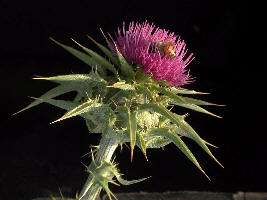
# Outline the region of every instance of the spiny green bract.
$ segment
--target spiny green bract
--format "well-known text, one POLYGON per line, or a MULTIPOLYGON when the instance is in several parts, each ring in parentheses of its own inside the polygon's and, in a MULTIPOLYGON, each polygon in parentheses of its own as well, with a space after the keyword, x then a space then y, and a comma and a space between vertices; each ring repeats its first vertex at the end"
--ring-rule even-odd
MULTIPOLYGON (((190 90, 179 89, 172 87, 167 87, 165 82, 157 82, 147 75, 138 67, 130 66, 119 51, 116 57, 109 49, 94 41, 107 57, 106 58, 81 45, 76 42, 85 52, 82 52, 74 48, 60 43, 52 39, 56 43, 88 65, 92 68, 90 74, 79 74, 63 75, 51 77, 39 77, 34 79, 52 81, 59 84, 38 98, 25 108, 20 111, 22 111, 44 102, 63 109, 67 111, 63 116, 51 123, 53 123, 73 117, 80 116, 84 119, 90 133, 101 133, 111 137, 117 138, 121 144, 130 143, 132 160, 134 147, 138 146, 145 155, 148 148, 158 148, 163 147, 169 143, 173 143, 208 177, 202 169, 196 158, 183 141, 182 136, 187 137, 193 140, 209 155, 220 165, 207 146, 209 143, 202 139, 190 125, 185 120, 186 115, 179 115, 172 112, 169 108, 174 105, 183 107, 217 117, 220 117, 200 107, 202 105, 217 105, 211 103, 185 96, 185 95, 202 94, 206 94, 190 90), (76 97, 71 101, 55 99, 57 96, 74 91, 76 92, 76 97)), ((108 163, 102 163, 97 168, 98 172, 88 169, 90 173, 98 173, 103 166, 106 170, 109 165, 108 163)), ((115 168, 110 165, 111 169, 111 176, 105 177, 107 182, 111 182, 112 177, 117 175, 114 172, 115 168)), ((109 195, 113 193, 101 183, 109 195)))
MULTIPOLYGON (((115 164, 112 162, 100 162, 100 164, 98 164, 93 160, 92 159, 93 165, 88 166, 90 167, 85 166, 88 173, 90 173, 91 177, 92 177, 90 182, 88 183, 87 188, 94 187, 99 187, 99 186, 105 190, 109 198, 113 197, 117 199, 115 195, 111 192, 108 186, 109 183, 112 183, 116 185, 120 185, 113 180, 114 176, 120 184, 125 185, 129 185, 140 182, 148 178, 143 178, 141 179, 128 181, 121 178, 122 175, 117 168, 117 164, 115 164)), ((81 195, 82 196, 78 199, 82 199, 83 195, 85 195, 86 191, 85 192, 85 193, 81 195)))

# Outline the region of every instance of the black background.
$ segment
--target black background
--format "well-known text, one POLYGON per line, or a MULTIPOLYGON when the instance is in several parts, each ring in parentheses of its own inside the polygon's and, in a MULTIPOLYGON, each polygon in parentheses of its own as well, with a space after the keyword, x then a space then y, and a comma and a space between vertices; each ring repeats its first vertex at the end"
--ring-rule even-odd
MULTIPOLYGON (((125 2, 107 1, 61 1, 20 1, 0 0, 0 7, 0 71, 1 75, 0 86, 1 91, 0 180, 0 199, 29 199, 33 197, 57 193, 59 186, 66 196, 74 195, 82 186, 87 176, 81 163, 89 163, 90 159, 80 157, 89 151, 89 145, 99 143, 99 135, 89 135, 81 117, 50 125, 48 124, 62 115, 63 111, 47 105, 42 105, 15 116, 11 115, 31 102, 28 96, 37 97, 55 85, 42 81, 32 80, 33 75, 49 76, 73 73, 88 73, 90 68, 48 40, 50 36, 64 43, 72 45, 70 38, 74 38, 89 48, 98 51, 94 44, 87 39, 87 33, 101 43, 105 42, 99 30, 100 27, 106 32, 114 33, 123 21, 146 21, 153 22, 158 26, 174 32, 182 37, 186 42, 190 52, 193 52, 196 58, 189 66, 192 75, 196 81, 185 88, 208 92, 212 94, 198 97, 204 100, 227 105, 226 107, 211 107, 208 109, 224 117, 219 119, 190 111, 189 122, 203 138, 220 147, 212 150, 225 167, 221 168, 195 144, 189 140, 184 141, 189 145, 203 167, 212 180, 208 181, 188 159, 173 145, 169 145, 163 150, 148 150, 149 162, 146 162, 141 152, 136 148, 134 163, 130 163, 129 150, 125 146, 121 153, 116 153, 121 171, 129 179, 153 176, 148 181, 131 186, 119 187, 111 186, 114 192, 135 191, 159 192, 179 190, 222 191, 228 192, 245 191, 267 191, 265 167, 266 163, 265 135, 261 135, 260 125, 256 123, 256 117, 251 106, 253 98, 248 93, 254 89, 247 81, 248 62, 247 45, 244 41, 247 36, 247 2, 207 1, 181 0, 175 3, 168 1, 141 2, 133 1, 125 2)), ((186 110, 175 109, 176 113, 183 114, 186 110)))

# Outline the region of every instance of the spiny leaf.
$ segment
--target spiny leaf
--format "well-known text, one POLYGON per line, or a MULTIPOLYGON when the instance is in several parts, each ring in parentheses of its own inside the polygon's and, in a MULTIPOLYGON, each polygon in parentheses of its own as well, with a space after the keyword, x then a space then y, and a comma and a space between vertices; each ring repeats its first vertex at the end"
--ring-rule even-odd
POLYGON ((68 112, 60 118, 57 120, 50 123, 53 123, 64 120, 68 118, 69 118, 79 115, 83 114, 90 111, 91 110, 102 105, 102 104, 99 103, 93 100, 88 99, 86 103, 81 104, 70 111, 68 112))
POLYGON ((77 89, 77 85, 73 84, 63 84, 65 85, 60 85, 50 90, 44 94, 34 101, 29 105, 21 110, 15 113, 14 114, 14 115, 26 110, 33 107, 38 105, 43 102, 47 100, 58 96, 68 92, 75 91, 77 89))
POLYGON ((191 135, 193 140, 201 147, 203 148, 205 152, 209 154, 222 168, 223 166, 215 157, 211 152, 205 143, 205 142, 196 132, 182 117, 176 114, 173 114, 177 117, 175 118, 180 118, 180 120, 182 123, 185 131, 186 131, 191 135))
POLYGON ((131 155, 131 162, 133 158, 133 152, 136 140, 136 131, 137 127, 136 118, 136 112, 132 112, 131 113, 130 108, 126 107, 127 109, 128 125, 129 132, 130 138, 131 155))
POLYGON ((199 106, 194 104, 188 103, 182 103, 175 100, 171 100, 169 103, 183 107, 199 112, 211 115, 212 116, 219 118, 223 118, 222 117, 214 114, 199 106))
POLYGON ((136 135, 137 143, 144 155, 146 159, 147 161, 148 159, 147 160, 146 150, 146 144, 142 135, 140 132, 137 132, 136 135))
POLYGON ((188 103, 198 105, 205 105, 220 106, 224 106, 226 105, 221 105, 212 103, 197 99, 188 97, 181 97, 182 99, 188 103))
POLYGON ((221 163, 217 160, 206 145, 205 143, 189 124, 184 121, 184 116, 181 116, 171 112, 161 105, 157 104, 149 103, 151 104, 144 104, 139 106, 139 110, 146 109, 151 109, 161 114, 172 121, 174 123, 179 127, 188 132, 192 137, 208 154, 222 167, 223 167, 221 163))
POLYGON ((91 50, 83 46, 73 39, 71 40, 76 43, 79 46, 87 53, 99 64, 103 67, 104 67, 112 72, 116 75, 117 75, 117 72, 115 67, 103 57, 91 50))
MULTIPOLYGON (((87 112, 76 113, 75 115, 71 116, 68 117, 68 118, 76 116, 76 114, 84 118, 86 122, 86 124, 90 132, 95 133, 102 133, 107 132, 109 127, 112 126, 115 117, 112 110, 108 105, 104 104, 100 105, 102 106, 95 107, 91 107, 93 108, 87 112)), ((43 102, 45 102, 55 106, 63 109, 69 111, 73 110, 79 106, 79 103, 73 101, 69 101, 52 99, 47 99, 49 100, 43 100, 43 102)))
POLYGON ((116 196, 112 193, 108 186, 108 182, 106 181, 99 181, 99 183, 103 188, 106 192, 110 200, 112 200, 112 196, 113 197, 117 200, 118 200, 116 196))
POLYGON ((147 103, 149 104, 143 104, 138 107, 139 109, 140 110, 149 109, 162 115, 174 122, 176 125, 182 127, 182 128, 187 130, 183 124, 180 118, 177 117, 170 111, 163 106, 159 104, 151 103, 147 103))
POLYGON ((77 103, 84 97, 79 93, 81 92, 78 92, 73 100, 73 102, 77 103))
POLYGON ((136 82, 141 83, 156 83, 156 81, 149 75, 145 73, 140 64, 139 69, 137 66, 136 69, 137 69, 135 73, 135 78, 136 82))
MULTIPOLYGON (((177 95, 170 91, 166 88, 154 86, 151 88, 155 89, 161 93, 166 95, 170 98, 169 102, 176 105, 190 109, 207 114, 211 115, 218 118, 222 118, 221 117, 214 114, 200 107, 199 106, 186 101, 186 99, 186 98, 181 97, 177 95)), ((188 100, 192 102, 194 100, 191 98, 187 99, 188 100)), ((201 101, 196 100, 195 102, 201 102, 201 101)), ((203 104, 204 102, 204 101, 202 102, 203 104)))
MULTIPOLYGON (((194 139, 191 134, 186 131, 183 129, 174 125, 168 124, 168 127, 172 127, 172 130, 177 134, 180 136, 184 136, 190 138, 190 139, 194 139)), ((210 143, 202 139, 204 142, 206 144, 215 148, 219 148, 213 144, 210 143)))
POLYGON ((141 182, 149 178, 151 177, 149 177, 143 178, 135 180, 127 181, 129 180, 122 179, 120 175, 115 175, 117 179, 119 182, 120 183, 123 185, 129 185, 141 182))
POLYGON ((93 38, 88 35, 86 36, 97 45, 103 52, 104 53, 105 53, 112 62, 113 63, 118 66, 119 64, 117 57, 115 57, 113 52, 112 52, 107 48, 94 40, 93 38))
POLYGON ((209 93, 194 91, 195 90, 180 89, 173 87, 169 88, 172 89, 170 90, 176 94, 209 94, 209 93))
POLYGON ((122 73, 126 78, 127 81, 131 81, 135 79, 135 74, 133 70, 133 66, 130 65, 116 47, 118 58, 118 59, 120 63, 120 66, 119 64, 122 73))
POLYGON ((171 142, 168 138, 165 138, 160 136, 156 137, 157 136, 152 136, 146 135, 146 144, 147 148, 161 148, 167 145, 171 142))
POLYGON ((57 41, 51 37, 49 38, 58 45, 60 46, 76 57, 88 65, 92 67, 94 67, 96 64, 96 62, 92 59, 93 58, 84 53, 74 48, 63 44, 57 41))
POLYGON ((142 93, 148 96, 148 98, 150 98, 154 103, 155 101, 155 100, 153 96, 151 91, 146 87, 142 86, 144 85, 139 84, 138 83, 135 87, 138 92, 141 93, 142 93))
POLYGON ((126 106, 117 106, 115 110, 115 112, 118 112, 121 116, 122 114, 122 119, 123 121, 127 121, 128 117, 127 119, 127 114, 128 110, 126 106))
POLYGON ((186 101, 179 96, 170 91, 166 88, 162 87, 160 87, 153 85, 152 88, 157 90, 159 92, 166 95, 172 99, 178 102, 183 103, 187 103, 186 101))
POLYGON ((32 79, 45 80, 52 81, 61 84, 65 84, 70 82, 73 83, 79 84, 81 83, 92 84, 96 85, 98 83, 105 84, 106 82, 105 80, 100 77, 100 76, 93 72, 89 73, 91 74, 77 74, 61 75, 50 77, 40 77, 34 78, 32 79))
POLYGON ((162 136, 166 137, 172 141, 189 159, 190 160, 197 166, 206 177, 210 180, 210 179, 201 167, 200 165, 193 154, 187 146, 182 140, 179 136, 169 130, 170 129, 164 128, 155 128, 150 131, 150 134, 157 136, 162 136))
POLYGON ((119 81, 121 82, 117 82, 110 86, 106 86, 108 87, 117 88, 123 90, 135 90, 135 87, 133 85, 125 83, 125 81, 119 81))
POLYGON ((57 107, 68 111, 73 109, 79 105, 79 104, 72 101, 61 100, 55 99, 42 99, 31 97, 37 100, 42 101, 49 104, 53 105, 57 107))

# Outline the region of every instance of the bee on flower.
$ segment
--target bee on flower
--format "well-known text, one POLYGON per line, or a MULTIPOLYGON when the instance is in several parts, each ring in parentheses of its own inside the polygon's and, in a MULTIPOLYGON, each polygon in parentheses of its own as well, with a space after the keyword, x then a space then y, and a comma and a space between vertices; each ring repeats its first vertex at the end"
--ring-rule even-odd
POLYGON ((167 42, 159 41, 161 42, 157 42, 156 45, 159 51, 163 53, 165 54, 163 55, 169 55, 170 58, 175 58, 176 56, 175 48, 173 44, 171 42, 167 42))

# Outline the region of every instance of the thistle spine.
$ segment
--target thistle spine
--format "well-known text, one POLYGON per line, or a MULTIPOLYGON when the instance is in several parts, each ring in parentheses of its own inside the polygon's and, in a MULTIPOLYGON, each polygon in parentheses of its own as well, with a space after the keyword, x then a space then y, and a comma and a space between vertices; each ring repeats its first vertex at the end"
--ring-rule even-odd
MULTIPOLYGON (((95 164, 100 166, 101 162, 110 162, 113 155, 119 143, 119 140, 116 138, 112 138, 107 136, 103 134, 99 147, 95 161, 93 163, 92 161, 88 168, 94 167, 95 164)), ((102 186, 98 185, 91 185, 91 187, 89 186, 93 178, 91 174, 90 174, 87 179, 79 195, 79 200, 95 200, 100 192, 102 188, 102 186)))

